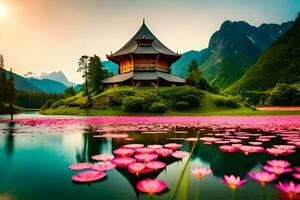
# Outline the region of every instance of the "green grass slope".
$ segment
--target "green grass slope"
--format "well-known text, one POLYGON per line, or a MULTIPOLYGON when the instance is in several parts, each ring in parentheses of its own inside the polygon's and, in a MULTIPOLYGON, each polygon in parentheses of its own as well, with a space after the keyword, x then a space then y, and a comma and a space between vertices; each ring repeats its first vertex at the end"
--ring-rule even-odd
POLYGON ((87 101, 87 98, 80 93, 72 97, 55 102, 45 106, 41 111, 42 114, 51 115, 124 115, 227 115, 247 113, 255 113, 259 111, 253 111, 253 110, 238 102, 233 103, 237 105, 234 109, 229 106, 216 104, 216 101, 227 102, 227 101, 231 102, 232 100, 226 97, 186 86, 178 86, 174 87, 161 87, 157 88, 149 87, 141 87, 137 88, 129 87, 120 87, 107 89, 100 94, 92 97, 94 107, 86 109, 82 108, 87 101), (126 112, 122 111, 122 102, 127 96, 144 97, 147 99, 145 103, 153 101, 156 97, 156 94, 170 108, 164 113, 138 112, 126 112), (201 98, 200 106, 196 106, 192 108, 184 109, 174 109, 175 98, 176 94, 179 94, 184 91, 189 91, 194 94, 198 94, 201 98))
POLYGON ((292 27, 269 48, 260 58, 257 63, 250 68, 242 77, 230 87, 225 92, 232 93, 239 93, 245 91, 264 91, 269 90, 275 87, 277 83, 296 84, 300 81, 300 14, 295 21, 292 27))

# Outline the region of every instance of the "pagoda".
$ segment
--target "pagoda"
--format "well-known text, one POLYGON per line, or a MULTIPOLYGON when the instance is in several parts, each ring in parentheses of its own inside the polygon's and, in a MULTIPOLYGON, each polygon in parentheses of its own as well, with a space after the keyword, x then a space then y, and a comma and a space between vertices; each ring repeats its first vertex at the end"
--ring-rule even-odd
POLYGON ((143 20, 143 24, 138 31, 121 49, 114 53, 111 53, 111 55, 107 55, 107 59, 117 64, 118 64, 118 74, 109 78, 103 80, 102 83, 106 84, 121 85, 130 85, 134 86, 147 85, 152 85, 156 87, 163 85, 181 85, 185 83, 184 79, 174 75, 170 74, 170 66, 181 57, 181 55, 172 51, 162 44, 148 28, 145 23, 145 20, 143 20))

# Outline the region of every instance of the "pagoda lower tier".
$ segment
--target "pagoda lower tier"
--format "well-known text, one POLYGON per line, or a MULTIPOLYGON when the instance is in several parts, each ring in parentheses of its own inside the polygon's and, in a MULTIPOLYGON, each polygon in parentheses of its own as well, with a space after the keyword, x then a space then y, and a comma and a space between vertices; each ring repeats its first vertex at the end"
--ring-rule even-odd
POLYGON ((186 82, 185 81, 184 79, 174 75, 167 73, 159 71, 133 71, 129 72, 120 74, 114 76, 103 80, 102 83, 106 85, 121 85, 142 86, 152 86, 156 87, 160 86, 177 85, 182 85, 186 82))

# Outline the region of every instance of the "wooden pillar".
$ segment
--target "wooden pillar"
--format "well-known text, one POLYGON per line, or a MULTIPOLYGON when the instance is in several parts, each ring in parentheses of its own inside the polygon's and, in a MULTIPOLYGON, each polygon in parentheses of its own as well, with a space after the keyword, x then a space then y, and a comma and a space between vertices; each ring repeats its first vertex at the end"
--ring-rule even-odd
POLYGON ((160 54, 158 54, 156 58, 156 69, 158 69, 158 63, 160 54))
POLYGON ((134 60, 132 54, 130 54, 131 59, 132 69, 131 70, 135 69, 134 68, 134 60))

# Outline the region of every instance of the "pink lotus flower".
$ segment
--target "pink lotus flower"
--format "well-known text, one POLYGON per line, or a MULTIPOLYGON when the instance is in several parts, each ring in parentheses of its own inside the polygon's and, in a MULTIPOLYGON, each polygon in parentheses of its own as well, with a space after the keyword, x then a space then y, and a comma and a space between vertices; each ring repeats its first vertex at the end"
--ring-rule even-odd
POLYGON ((300 179, 300 173, 295 173, 293 174, 292 174, 295 178, 300 179))
POLYGON ((241 180, 239 176, 235 177, 234 175, 229 175, 231 176, 224 175, 223 179, 224 183, 228 185, 230 188, 234 190, 238 188, 239 187, 243 186, 247 181, 248 180, 244 179, 241 180))
POLYGON ((264 143, 260 142, 249 142, 249 144, 258 146, 256 145, 262 145, 264 143))
POLYGON ((115 168, 116 166, 116 164, 109 162, 100 162, 95 164, 90 168, 97 171, 107 171, 115 168))
POLYGON ((222 140, 221 138, 209 137, 203 137, 199 139, 204 142, 206 142, 213 143, 217 141, 222 140))
POLYGON ((300 167, 294 167, 295 170, 300 173, 300 167))
POLYGON ((128 157, 134 155, 135 151, 131 149, 124 148, 120 148, 115 150, 112 152, 118 156, 123 157, 128 157))
POLYGON ((95 155, 91 157, 93 160, 102 161, 106 162, 111 160, 115 157, 113 155, 109 154, 98 154, 100 155, 95 155))
POLYGON ((238 148, 244 145, 240 144, 233 144, 230 146, 236 147, 234 148, 238 148))
POLYGON ((164 147, 161 145, 149 145, 146 147, 153 149, 159 149, 164 147))
POLYGON ((282 160, 271 160, 267 161, 268 164, 273 167, 278 168, 285 168, 290 166, 291 165, 288 161, 282 160))
POLYGON ((77 174, 73 176, 72 175, 72 180, 76 182, 91 182, 99 180, 103 178, 106 174, 104 172, 100 171, 85 171, 87 172, 82 172, 77 174))
POLYGON ((286 183, 279 182, 276 186, 277 188, 287 194, 289 198, 290 199, 292 200, 299 192, 300 194, 300 184, 295 184, 295 183, 291 181, 292 182, 286 183))
POLYGON ((142 162, 146 162, 144 163, 152 161, 157 159, 158 155, 155 153, 148 153, 150 154, 146 153, 139 153, 141 154, 137 154, 134 156, 138 161, 142 162))
POLYGON ((157 154, 161 156, 166 157, 172 154, 173 151, 171 149, 159 148, 161 149, 156 149, 155 151, 157 154))
POLYGON ((147 163, 146 162, 146 167, 151 169, 156 170, 163 168, 167 167, 165 166, 167 165, 163 162, 159 161, 152 161, 147 163))
POLYGON ((75 163, 77 164, 73 164, 69 166, 69 169, 74 170, 82 170, 91 168, 93 165, 92 163, 75 163))
POLYGON ((181 148, 183 146, 181 144, 173 143, 167 143, 169 144, 165 144, 164 147, 172 150, 177 150, 181 148))
POLYGON ((154 151, 154 149, 146 147, 142 147, 144 148, 136 148, 135 151, 137 153, 153 153, 154 151))
POLYGON ((239 139, 238 139, 230 139, 229 141, 232 143, 239 143, 243 141, 239 139))
POLYGON ((266 183, 274 181, 277 177, 275 174, 271 174, 267 172, 261 171, 263 172, 260 172, 248 173, 249 177, 256 181, 258 181, 261 185, 265 185, 266 183))
POLYGON ((145 164, 141 163, 132 163, 128 165, 128 169, 131 173, 135 173, 137 177, 141 171, 146 167, 145 164))
POLYGON ((133 149, 137 148, 141 148, 145 146, 142 144, 129 144, 122 146, 125 148, 133 149))
POLYGON ((245 146, 247 145, 243 146, 245 145, 239 147, 240 151, 241 151, 245 154, 248 155, 250 153, 256 153, 263 152, 264 150, 264 148, 256 146, 245 146))
POLYGON ((286 152, 286 150, 275 148, 267 148, 266 151, 268 153, 276 156, 285 154, 286 152))
POLYGON ((295 146, 293 145, 274 145, 275 148, 286 150, 291 150, 295 149, 295 146))
POLYGON ((223 145, 219 147, 220 151, 225 152, 236 152, 238 149, 236 147, 229 145, 223 145))
POLYGON ((137 188, 140 192, 147 193, 150 195, 155 195, 153 194, 159 193, 163 191, 167 188, 167 184, 163 181, 158 179, 146 179, 139 181, 137 184, 137 188))
POLYGON ((117 157, 119 158, 114 158, 111 162, 115 164, 119 167, 126 167, 130 164, 135 162, 137 161, 133 158, 127 157, 121 158, 117 157))
POLYGON ((185 151, 176 151, 172 153, 172 156, 179 159, 183 158, 190 155, 190 153, 185 151))
POLYGON ((287 173, 293 171, 293 169, 289 168, 271 167, 273 166, 263 165, 265 166, 262 166, 263 169, 271 173, 273 173, 277 175, 284 174, 282 173, 287 173))
POLYGON ((205 176, 211 173, 211 169, 207 168, 196 167, 191 170, 192 174, 196 176, 199 180, 203 178, 205 176))

